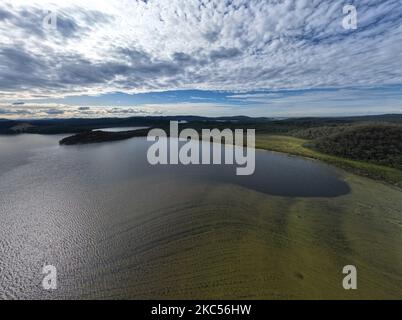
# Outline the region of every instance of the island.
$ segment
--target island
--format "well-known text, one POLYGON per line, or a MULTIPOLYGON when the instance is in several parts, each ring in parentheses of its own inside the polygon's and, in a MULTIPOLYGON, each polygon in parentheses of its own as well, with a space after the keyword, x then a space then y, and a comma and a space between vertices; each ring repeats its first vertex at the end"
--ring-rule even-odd
POLYGON ((99 143, 111 141, 116 141, 129 139, 135 137, 143 137, 148 135, 149 129, 143 129, 127 131, 115 132, 108 132, 99 130, 93 131, 88 131, 76 134, 65 138, 59 141, 59 145, 73 145, 84 144, 99 143))

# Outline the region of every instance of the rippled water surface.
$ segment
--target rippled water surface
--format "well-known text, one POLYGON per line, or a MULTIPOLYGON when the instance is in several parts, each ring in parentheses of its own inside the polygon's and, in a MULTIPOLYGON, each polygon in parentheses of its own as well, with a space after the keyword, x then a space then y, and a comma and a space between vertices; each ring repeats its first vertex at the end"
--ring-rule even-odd
MULTIPOLYGON (((257 151, 256 173, 249 177, 236 177, 234 166, 171 166, 153 167, 148 164, 145 154, 150 143, 141 138, 118 142, 90 145, 65 147, 57 145, 62 136, 20 135, 0 138, 0 270, 1 274, 0 298, 17 298, 160 297, 167 293, 168 288, 161 279, 162 275, 178 265, 170 260, 188 250, 202 235, 218 228, 219 222, 202 222, 205 214, 219 217, 229 210, 231 206, 240 207, 235 201, 252 193, 264 197, 335 197, 349 193, 349 186, 340 179, 332 168, 316 162, 274 153, 257 151), (41 287, 42 278, 41 269, 44 264, 56 265, 58 272, 58 289, 53 292, 44 291, 41 287), (228 199, 235 199, 228 203, 224 201, 226 194, 228 199), (220 190, 219 196, 211 190, 220 190)), ((187 266, 203 262, 195 255, 179 259, 183 270, 189 270, 187 266)), ((247 206, 241 209, 247 214, 247 206)))

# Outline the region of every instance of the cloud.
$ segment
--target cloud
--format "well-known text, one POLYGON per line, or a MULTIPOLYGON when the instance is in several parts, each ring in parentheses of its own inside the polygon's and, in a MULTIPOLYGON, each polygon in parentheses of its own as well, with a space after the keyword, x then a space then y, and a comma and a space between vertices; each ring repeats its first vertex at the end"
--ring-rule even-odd
POLYGON ((216 61, 214 60, 225 59, 230 59, 238 56, 241 55, 241 51, 239 49, 235 48, 227 48, 221 47, 221 48, 211 51, 210 56, 211 60, 216 61))
POLYGON ((64 110, 58 109, 49 109, 42 111, 44 112, 48 115, 53 115, 51 116, 58 115, 62 115, 66 112, 64 110))
POLYGON ((248 107, 248 112, 255 115, 260 115, 282 117, 328 116, 364 115, 371 114, 402 113, 402 93, 399 87, 379 87, 377 88, 354 88, 309 90, 281 91, 265 93, 260 92, 231 95, 227 97, 230 100, 238 102, 248 107))
POLYGON ((68 95, 97 94, 120 91, 129 93, 179 89, 232 90, 283 89, 402 84, 402 52, 399 47, 402 40, 402 16, 399 0, 380 2, 373 0, 348 1, 358 7, 358 30, 345 30, 341 27, 344 1, 314 0, 240 0, 232 1, 210 0, 167 0, 131 1, 125 0, 69 1, 56 3, 45 0, 5 0, 0 3, 0 98, 21 99, 41 96, 60 97, 68 95), (53 32, 43 28, 42 20, 50 10, 58 15, 57 31, 53 32))
POLYGON ((33 113, 28 110, 18 109, 8 109, 0 108, 0 115, 3 116, 13 116, 28 115, 32 115, 33 113))
POLYGON ((22 106, 18 105, 11 105, 2 103, 0 106, 0 117, 11 119, 33 119, 56 118, 77 118, 116 117, 140 116, 151 115, 158 115, 163 113, 157 109, 161 106, 143 106, 139 107, 133 106, 118 107, 112 106, 89 106, 81 107, 68 105, 48 103, 49 104, 40 104, 26 103, 22 106))
MULTIPOLYGON (((82 101, 86 105, 80 105, 79 97, 69 104, 61 103, 46 103, 33 100, 22 104, 0 103, 0 118, 76 118, 117 117, 167 115, 230 116, 237 115, 275 117, 342 116, 395 113, 402 114, 402 92, 400 86, 389 86, 387 87, 347 88, 337 89, 280 90, 268 92, 251 92, 231 94, 227 92, 187 91, 166 92, 142 94, 138 98, 143 101, 134 106, 133 100, 136 96, 120 94, 111 96, 109 101, 105 101, 103 96, 99 97, 88 97, 82 101), (112 103, 120 99, 124 105, 117 106, 112 103), (151 100, 160 100, 160 103, 152 103, 151 100)), ((59 101, 68 102, 64 98, 59 101)))

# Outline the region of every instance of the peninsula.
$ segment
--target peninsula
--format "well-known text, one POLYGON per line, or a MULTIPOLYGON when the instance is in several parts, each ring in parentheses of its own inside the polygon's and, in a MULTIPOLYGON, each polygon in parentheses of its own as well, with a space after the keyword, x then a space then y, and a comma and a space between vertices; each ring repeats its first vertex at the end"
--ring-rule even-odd
POLYGON ((136 130, 117 132, 108 132, 99 130, 93 131, 88 131, 76 134, 65 138, 59 141, 59 145, 71 145, 84 144, 99 143, 111 141, 116 141, 129 139, 135 137, 142 137, 147 135, 149 129, 140 129, 136 130))

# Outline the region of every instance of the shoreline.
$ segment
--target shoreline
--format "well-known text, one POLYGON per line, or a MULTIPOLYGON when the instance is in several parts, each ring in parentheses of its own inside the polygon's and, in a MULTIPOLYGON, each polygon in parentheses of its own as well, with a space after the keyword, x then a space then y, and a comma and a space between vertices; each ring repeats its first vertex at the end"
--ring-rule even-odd
MULTIPOLYGON (((267 134, 256 134, 256 138, 255 149, 281 153, 313 160, 322 161, 322 162, 344 170, 351 173, 377 181, 383 182, 400 190, 402 186, 402 172, 398 169, 364 161, 354 160, 331 155, 319 152, 306 146, 309 142, 308 140, 297 138, 291 136, 267 134)), ((137 137, 146 137, 148 133, 152 128, 138 130, 117 132, 95 131, 80 133, 64 138, 58 142, 61 145, 80 145, 125 140, 137 137)))
POLYGON ((304 145, 310 141, 290 136, 270 135, 260 134, 262 135, 256 135, 256 149, 263 150, 272 151, 290 155, 302 157, 308 159, 320 161, 351 173, 377 181, 385 183, 390 186, 397 188, 398 190, 402 190, 402 172, 397 169, 368 162, 349 159, 322 153, 309 148, 304 145))

